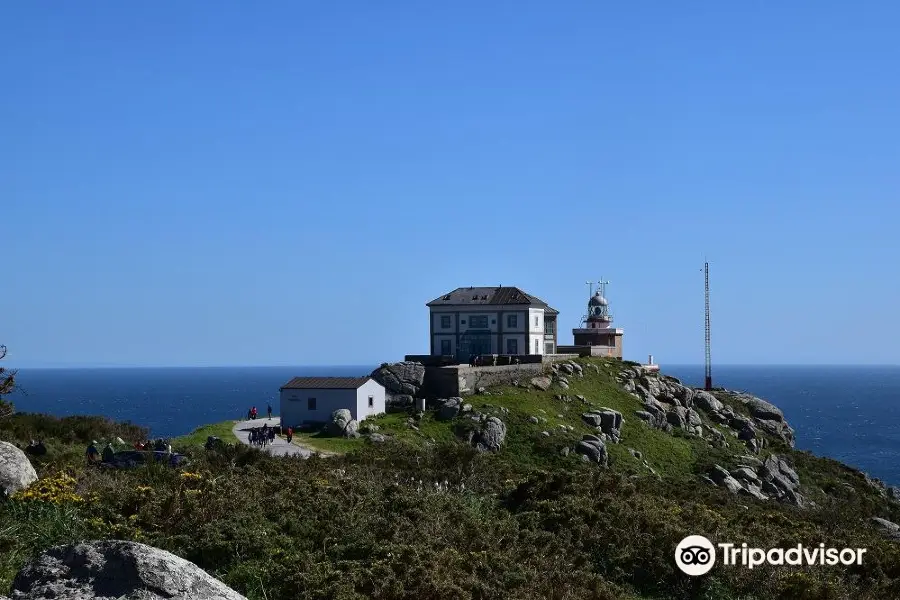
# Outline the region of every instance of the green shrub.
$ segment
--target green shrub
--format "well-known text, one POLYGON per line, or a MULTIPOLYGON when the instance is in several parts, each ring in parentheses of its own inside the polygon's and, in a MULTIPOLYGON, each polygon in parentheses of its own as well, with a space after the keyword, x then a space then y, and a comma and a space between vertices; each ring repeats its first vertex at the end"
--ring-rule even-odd
POLYGON ((17 568, 50 545, 105 536, 146 542, 191 560, 253 600, 351 598, 523 599, 703 598, 710 600, 740 600, 782 598, 900 598, 900 549, 867 525, 871 515, 900 521, 898 510, 856 470, 801 452, 789 452, 810 501, 807 510, 738 496, 702 483, 695 476, 713 464, 731 465, 743 448, 715 449, 692 438, 679 438, 650 429, 629 415, 638 402, 609 383, 620 364, 600 360, 601 373, 573 381, 574 392, 626 414, 622 444, 609 446, 613 466, 607 471, 558 452, 591 430, 580 421, 581 405, 567 408, 548 392, 503 390, 471 401, 506 407, 507 444, 498 454, 481 453, 459 440, 453 431, 464 421, 439 422, 426 415, 416 431, 406 425, 407 415, 387 415, 375 421, 393 440, 331 458, 276 458, 254 448, 228 444, 209 452, 197 445, 186 445, 189 464, 178 471, 156 463, 128 471, 87 468, 82 457, 84 440, 140 432, 99 419, 69 420, 16 415, 9 426, 0 421, 0 432, 14 432, 20 441, 41 436, 48 444, 48 455, 35 463, 41 477, 51 478, 62 469, 75 480, 74 489, 83 502, 59 493, 59 502, 43 502, 37 493, 0 504, 0 593, 6 591, 17 568), (674 567, 674 546, 689 533, 764 547, 803 544, 869 548, 862 566, 849 567, 731 569, 717 566, 707 577, 689 578, 674 567), (652 477, 626 449, 638 449, 662 477, 652 477), (549 423, 533 424, 528 415, 545 414, 549 423), (542 430, 556 427, 548 438, 542 430))

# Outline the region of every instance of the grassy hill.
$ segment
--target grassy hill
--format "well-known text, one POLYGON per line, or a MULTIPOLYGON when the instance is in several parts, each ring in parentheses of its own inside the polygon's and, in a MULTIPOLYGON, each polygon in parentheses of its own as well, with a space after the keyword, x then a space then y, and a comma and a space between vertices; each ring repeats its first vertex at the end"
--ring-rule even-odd
POLYGON ((233 429, 237 421, 231 420, 218 423, 205 425, 198 428, 189 434, 178 437, 172 440, 173 447, 204 447, 209 436, 217 437, 224 442, 235 443, 237 440, 233 433, 233 429))
MULTIPOLYGON (((387 441, 336 440, 345 454, 328 458, 273 458, 251 448, 232 446, 210 453, 193 444, 183 444, 192 462, 181 471, 155 465, 125 472, 88 468, 80 457, 86 439, 111 435, 140 437, 140 431, 100 420, 72 421, 22 414, 0 421, 0 439, 26 442, 33 437, 52 438, 47 456, 33 460, 43 480, 27 492, 0 504, 0 595, 27 558, 51 545, 83 538, 113 537, 145 542, 188 558, 252 599, 398 598, 479 599, 690 598, 726 599, 813 598, 900 598, 900 549, 870 525, 872 515, 900 522, 898 506, 862 474, 839 463, 794 450, 772 438, 759 458, 774 451, 790 460, 800 477, 806 508, 735 495, 700 479, 714 465, 730 468, 740 464, 748 449, 730 431, 701 414, 704 426, 725 433, 728 447, 719 447, 697 436, 654 429, 633 415, 643 404, 616 380, 628 363, 582 359, 584 378, 569 377, 569 389, 496 388, 466 399, 473 411, 498 416, 507 426, 506 440, 498 453, 479 453, 459 436, 474 423, 465 413, 444 422, 433 409, 417 419, 413 414, 387 414, 372 421, 387 441), (688 578, 676 568, 672 554, 677 543, 690 533, 764 548, 806 545, 869 548, 862 565, 847 567, 760 567, 752 570, 719 566, 704 577, 688 578), (605 406, 624 415, 620 443, 606 443, 610 465, 605 468, 564 451, 595 430, 580 417, 584 411, 605 406)), ((736 398, 718 394, 736 413, 747 410, 736 398)))
MULTIPOLYGON (((743 446, 731 452, 718 451, 703 441, 650 428, 632 415, 643 408, 640 400, 623 389, 615 380, 621 371, 637 364, 606 359, 578 359, 577 363, 585 365, 584 378, 570 377, 567 390, 554 386, 545 391, 529 386, 525 387, 501 386, 491 388, 486 395, 470 396, 464 400, 476 411, 497 416, 508 425, 508 434, 503 460, 520 463, 521 468, 544 467, 556 462, 556 456, 562 447, 571 446, 586 434, 597 433, 580 416, 589 410, 605 407, 623 413, 624 419, 620 443, 607 445, 614 471, 624 474, 648 474, 644 460, 656 471, 671 478, 680 479, 702 471, 716 460, 724 461, 723 466, 732 464, 736 456, 748 453, 743 446), (556 398, 564 393, 573 401, 564 402, 556 398), (641 452, 642 458, 637 460, 630 449, 641 452), (542 419, 537 423, 532 422, 531 417, 542 419), (594 364, 598 369, 586 368, 594 364)), ((459 437, 454 433, 461 419, 448 422, 439 420, 435 409, 426 412, 417 424, 418 431, 407 426, 409 415, 402 413, 388 414, 364 421, 379 426, 379 432, 413 445, 453 441, 459 437)), ((366 440, 341 440, 343 451, 367 446, 366 440)), ((721 394, 722 399, 743 413, 747 409, 721 394)), ((723 431, 728 430, 704 418, 704 425, 723 431)))

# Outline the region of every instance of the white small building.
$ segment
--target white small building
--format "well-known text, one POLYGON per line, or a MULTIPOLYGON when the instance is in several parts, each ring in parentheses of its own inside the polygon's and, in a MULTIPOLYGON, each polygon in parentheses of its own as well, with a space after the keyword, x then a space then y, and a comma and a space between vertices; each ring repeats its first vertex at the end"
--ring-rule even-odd
POLYGON ((286 427, 296 427, 303 424, 329 422, 334 411, 340 409, 348 409, 355 420, 362 421, 368 417, 385 413, 385 388, 370 377, 295 377, 280 388, 280 406, 281 426, 286 427))

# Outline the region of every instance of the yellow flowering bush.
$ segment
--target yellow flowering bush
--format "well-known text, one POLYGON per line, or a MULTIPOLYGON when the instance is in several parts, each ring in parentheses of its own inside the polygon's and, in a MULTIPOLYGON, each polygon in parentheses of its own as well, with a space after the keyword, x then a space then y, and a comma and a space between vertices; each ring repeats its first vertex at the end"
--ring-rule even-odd
POLYGON ((84 498, 75 492, 77 483, 76 479, 65 473, 61 472, 54 476, 46 477, 36 482, 27 488, 15 494, 14 498, 19 500, 30 501, 48 502, 53 504, 80 503, 84 502, 84 498))
POLYGON ((197 487, 205 481, 205 477, 201 474, 192 472, 184 472, 180 473, 179 478, 184 484, 184 491, 186 494, 195 496, 201 491, 197 487))

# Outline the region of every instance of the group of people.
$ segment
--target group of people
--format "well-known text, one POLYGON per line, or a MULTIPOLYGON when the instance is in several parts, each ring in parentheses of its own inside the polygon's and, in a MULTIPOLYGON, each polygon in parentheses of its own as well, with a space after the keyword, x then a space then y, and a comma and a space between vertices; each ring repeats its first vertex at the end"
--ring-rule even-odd
MULTIPOLYGON (((470 355, 469 362, 469 366, 475 367, 484 366, 497 366, 497 357, 494 356, 489 358, 479 355, 470 355)), ((509 364, 518 365, 520 361, 517 355, 510 357, 509 364)))
MULTIPOLYGON (((88 447, 86 451, 86 457, 89 464, 110 463, 115 460, 116 450, 112 441, 107 442, 102 450, 97 449, 101 446, 95 439, 88 447)), ((138 442, 133 445, 133 449, 139 451, 147 451, 164 452, 170 455, 173 454, 172 445, 166 440, 162 439, 158 439, 154 441, 148 440, 142 442, 138 442)), ((123 446, 127 445, 120 438, 115 441, 123 446)))
POLYGON ((137 450, 149 451, 166 452, 171 453, 172 449, 171 445, 167 440, 161 439, 154 440, 156 441, 147 440, 143 442, 134 443, 134 449, 137 450))
MULTIPOLYGON (((255 420, 258 416, 258 411, 256 406, 252 406, 248 411, 248 420, 255 420)), ((272 417, 272 406, 269 404, 267 407, 267 415, 270 420, 272 417)))
POLYGON ((47 454, 47 449, 45 445, 42 440, 36 441, 32 439, 29 445, 25 448, 25 452, 32 455, 38 456, 42 456, 47 454))
POLYGON ((89 464, 97 464, 103 462, 109 463, 113 461, 115 457, 115 448, 113 447, 112 442, 108 442, 101 452, 98 448, 100 445, 95 439, 88 447, 86 451, 86 457, 89 464))
POLYGON ((270 427, 266 424, 259 428, 254 428, 250 430, 249 437, 250 444, 263 447, 274 441, 275 437, 275 428, 270 427))

